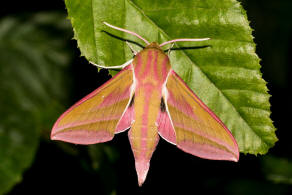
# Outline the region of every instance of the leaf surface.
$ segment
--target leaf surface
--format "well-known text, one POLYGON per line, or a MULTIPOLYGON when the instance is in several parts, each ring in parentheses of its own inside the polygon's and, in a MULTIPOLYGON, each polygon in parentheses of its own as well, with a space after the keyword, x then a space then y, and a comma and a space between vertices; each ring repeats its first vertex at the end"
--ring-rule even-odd
POLYGON ((32 16, 28 16, 22 21, 16 18, 9 17, 0 20, 0 76, 1 80, 0 85, 0 169, 0 194, 7 192, 17 183, 21 181, 23 172, 30 166, 34 157, 40 137, 41 130, 50 129, 54 121, 63 108, 59 101, 65 98, 67 86, 66 82, 65 71, 70 59, 70 55, 66 48, 66 44, 70 36, 69 26, 62 14, 40 13, 32 16))
MULTIPOLYGON (((177 38, 201 38, 210 37, 210 41, 191 43, 179 43, 170 56, 172 67, 189 86, 216 114, 232 132, 238 143, 241 152, 255 154, 264 154, 277 140, 275 133, 275 128, 270 117, 270 107, 268 89, 260 71, 259 57, 255 54, 255 45, 253 41, 252 30, 249 25, 246 14, 240 3, 235 0, 191 0, 187 1, 151 0, 114 0, 110 1, 88 0, 65 0, 74 31, 74 35, 83 56, 94 63, 104 65, 115 65, 122 64, 133 56, 132 55, 124 40, 125 39, 143 45, 142 41, 130 35, 109 28, 102 24, 103 21, 136 32, 151 42, 155 41, 161 43, 165 41, 177 38)), ((136 49, 140 47, 134 45, 136 49)))

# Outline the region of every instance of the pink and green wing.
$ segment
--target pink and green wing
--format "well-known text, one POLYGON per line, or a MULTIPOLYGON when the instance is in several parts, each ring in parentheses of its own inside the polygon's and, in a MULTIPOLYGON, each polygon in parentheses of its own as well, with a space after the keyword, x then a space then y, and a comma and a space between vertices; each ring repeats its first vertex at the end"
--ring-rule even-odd
POLYGON ((165 106, 165 112, 161 108, 160 117, 160 122, 158 122, 158 128, 161 136, 168 141, 177 145, 177 147, 186 152, 202 158, 217 160, 225 160, 238 161, 239 157, 239 152, 237 144, 231 133, 227 128, 215 114, 201 101, 175 72, 172 69, 166 83, 166 88, 164 91, 163 98, 165 106), (166 127, 164 130, 162 126, 166 127))
POLYGON ((160 112, 159 111, 157 122, 159 135, 164 139, 170 143, 176 145, 176 136, 175 131, 174 129, 168 113, 166 109, 165 99, 161 99, 160 112))
POLYGON ((60 140, 77 144, 91 144, 103 142, 111 140, 113 138, 114 134, 130 128, 132 120, 132 113, 133 109, 130 103, 132 94, 133 74, 131 66, 128 66, 107 82, 97 89, 82 99, 61 115, 54 125, 51 134, 51 139, 56 140, 60 140))

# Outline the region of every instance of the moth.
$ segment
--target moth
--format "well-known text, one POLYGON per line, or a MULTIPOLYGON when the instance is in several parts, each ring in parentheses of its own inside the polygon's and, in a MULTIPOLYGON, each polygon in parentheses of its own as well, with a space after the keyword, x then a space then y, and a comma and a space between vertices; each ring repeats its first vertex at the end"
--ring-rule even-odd
POLYGON ((176 39, 159 44, 155 42, 149 43, 146 39, 135 33, 103 22, 108 26, 117 30, 132 34, 145 42, 146 46, 142 51, 136 53, 133 59, 120 66, 105 67, 100 65, 96 65, 103 68, 123 68, 120 72, 100 87, 79 101, 60 116, 52 128, 51 137, 52 140, 59 140, 76 144, 92 144, 104 142, 112 140, 115 134, 123 132, 129 129, 128 136, 135 160, 135 166, 137 174, 139 187, 145 181, 149 168, 150 159, 158 143, 160 137, 169 142, 175 145, 183 151, 205 159, 239 161, 239 150, 236 141, 230 132, 220 119, 210 110, 174 71, 171 67, 170 61, 168 55, 160 48, 164 45, 181 41, 201 41, 208 40, 208 38, 200 39, 176 39))

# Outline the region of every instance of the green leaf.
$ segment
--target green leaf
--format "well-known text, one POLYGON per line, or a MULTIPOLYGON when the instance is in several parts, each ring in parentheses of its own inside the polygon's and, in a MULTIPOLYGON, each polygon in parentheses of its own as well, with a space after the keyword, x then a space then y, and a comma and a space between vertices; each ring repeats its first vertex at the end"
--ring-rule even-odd
POLYGON ((34 157, 39 141, 41 130, 49 129, 63 108, 59 102, 65 99, 66 91, 67 87, 65 73, 70 57, 66 44, 71 34, 69 30, 69 25, 65 19, 65 15, 45 13, 22 17, 22 20, 15 18, 4 18, 0 20, 0 76, 1 80, 0 85, 0 169, 0 194, 8 192, 12 186, 21 181, 23 171, 29 167, 34 157))
POLYGON ((266 157, 262 158, 262 167, 263 171, 266 176, 267 179, 272 181, 276 183, 290 184, 291 186, 292 182, 292 162, 290 159, 280 158, 272 156, 264 156, 266 157))
POLYGON ((132 57, 130 50, 122 39, 127 39, 144 45, 142 41, 128 34, 111 29, 102 24, 103 21, 136 32, 150 41, 162 42, 176 38, 199 38, 210 37, 211 41, 192 43, 180 43, 176 46, 187 48, 172 51, 170 58, 173 69, 178 73, 189 86, 222 120, 232 132, 238 143, 241 152, 255 154, 264 154, 277 140, 275 133, 275 128, 270 118, 270 107, 268 89, 260 71, 260 60, 256 54, 251 29, 245 12, 239 2, 235 0, 191 0, 187 1, 151 0, 114 0, 110 1, 88 0, 65 0, 74 31, 75 37, 81 50, 81 54, 94 63, 104 65, 117 65, 123 63, 132 57))

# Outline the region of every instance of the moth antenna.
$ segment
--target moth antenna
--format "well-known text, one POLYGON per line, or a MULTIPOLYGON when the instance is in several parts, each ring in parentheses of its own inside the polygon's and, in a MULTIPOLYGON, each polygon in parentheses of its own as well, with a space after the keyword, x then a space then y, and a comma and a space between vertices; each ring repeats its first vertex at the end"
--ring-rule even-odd
POLYGON ((102 22, 109 27, 110 27, 114 29, 128 33, 135 36, 140 39, 143 40, 148 46, 150 43, 148 41, 141 36, 134 32, 124 29, 114 26, 106 22, 102 22))
POLYGON ((194 42, 203 41, 210 40, 210 38, 202 38, 198 39, 178 39, 167 41, 159 45, 161 47, 165 45, 170 43, 181 42, 194 42))

